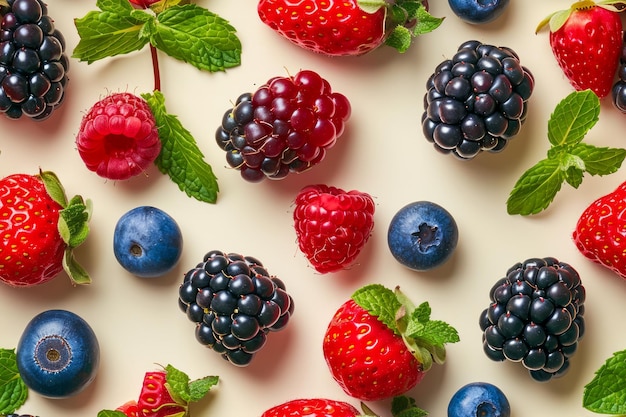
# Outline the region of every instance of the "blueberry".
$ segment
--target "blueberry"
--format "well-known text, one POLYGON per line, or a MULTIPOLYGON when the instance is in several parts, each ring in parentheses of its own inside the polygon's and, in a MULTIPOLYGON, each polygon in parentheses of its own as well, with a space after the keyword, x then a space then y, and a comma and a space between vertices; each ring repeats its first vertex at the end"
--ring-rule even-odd
POLYGON ((162 276, 172 270, 179 261, 182 251, 183 238, 179 227, 173 218, 158 208, 147 206, 140 206, 125 213, 118 221, 114 231, 113 248, 116 259, 124 269, 137 276, 146 278, 162 276))
POLYGON ((509 0, 448 0, 449 5, 454 13, 456 15, 467 23, 476 24, 482 24, 490 22, 496 19, 502 14, 509 4, 509 0))
POLYGON ((427 201, 417 201, 409 204, 400 209, 393 217, 389 226, 387 238, 390 251, 397 261, 409 268, 418 271, 429 270, 441 265, 449 259, 457 246, 458 238, 458 230, 456 222, 449 212, 437 204, 427 201))
POLYGON ((499 388, 492 384, 484 382, 474 382, 461 387, 453 396, 450 401, 448 407, 448 417, 510 417, 510 405, 507 398, 499 388))
POLYGON ((100 355, 99 343, 93 330, 86 321, 74 313, 64 310, 47 310, 37 315, 28 323, 21 336, 16 351, 17 364, 20 376, 28 388, 44 397, 51 398, 66 398, 76 395, 89 385, 95 378, 98 370, 100 355))

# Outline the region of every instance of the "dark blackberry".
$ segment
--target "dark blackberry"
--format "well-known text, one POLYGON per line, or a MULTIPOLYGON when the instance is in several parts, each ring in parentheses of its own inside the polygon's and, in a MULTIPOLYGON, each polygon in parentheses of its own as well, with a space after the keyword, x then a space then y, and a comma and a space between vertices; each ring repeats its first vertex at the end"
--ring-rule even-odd
POLYGON ((327 150, 333 146, 344 131, 344 123, 349 119, 351 108, 348 99, 340 93, 333 92, 329 83, 314 72, 304 70, 291 77, 276 77, 271 79, 253 93, 242 94, 236 101, 235 106, 224 114, 221 125, 217 130, 215 135, 217 143, 226 153, 226 159, 229 166, 240 171, 242 177, 249 182, 257 182, 266 178, 273 179, 282 179, 290 173, 298 173, 309 169, 323 160, 327 150))
POLYGON ((222 355, 222 357, 237 366, 247 366, 255 355, 265 344, 269 332, 281 330, 286 326, 294 310, 294 301, 286 291, 284 283, 276 277, 270 276, 259 260, 253 257, 218 251, 210 251, 204 257, 202 262, 187 272, 179 289, 179 297, 178 302, 181 309, 196 326, 195 334, 198 341, 222 355))
POLYGON ((26 116, 36 120, 45 120, 63 101, 68 81, 69 60, 65 52, 66 46, 65 40, 60 31, 55 28, 53 21, 49 16, 46 4, 39 0, 8 0, 8 5, 0 8, 1 21, 0 26, 0 112, 9 118, 16 119, 26 116))
POLYGON ((499 152, 506 146, 507 142, 517 134, 525 120, 527 112, 527 102, 533 91, 534 79, 530 71, 520 64, 518 55, 510 48, 487 45, 474 40, 462 43, 454 56, 440 63, 426 83, 427 91, 424 97, 424 112, 422 118, 422 127, 425 137, 439 151, 446 154, 450 153, 463 160, 472 159, 482 151, 499 152))
POLYGON ((622 48, 619 63, 617 74, 618 78, 616 82, 614 83, 611 94, 612 94, 612 101, 614 105, 617 109, 623 113, 626 113, 626 33, 624 31, 622 48))
POLYGON ((547 381, 554 377, 561 377, 569 369, 569 358, 575 353, 579 341, 584 335, 584 311, 585 291, 578 272, 568 264, 561 262, 554 258, 533 258, 514 265, 508 270, 506 276, 497 281, 490 290, 490 306, 481 313, 479 323, 483 334, 482 338, 484 350, 488 357, 495 361, 509 360, 515 362, 521 362, 529 371, 532 378, 538 381, 547 381))

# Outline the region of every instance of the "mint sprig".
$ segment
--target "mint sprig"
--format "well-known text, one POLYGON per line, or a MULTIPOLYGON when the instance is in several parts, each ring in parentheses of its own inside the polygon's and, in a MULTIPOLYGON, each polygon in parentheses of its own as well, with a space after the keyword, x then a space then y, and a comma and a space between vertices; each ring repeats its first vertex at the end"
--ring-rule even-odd
POLYGON ((604 414, 622 415, 626 414, 626 349, 613 354, 596 372, 594 377, 589 383, 585 385, 583 395, 583 407, 590 411, 597 413, 604 414))
POLYGON ((577 189, 582 182, 585 174, 604 176, 617 172, 626 156, 626 149, 594 146, 582 142, 588 132, 599 121, 600 105, 599 98, 590 90, 572 92, 557 105, 548 122, 548 139, 551 145, 546 158, 541 160, 522 174, 514 186, 507 201, 507 213, 512 214, 529 215, 536 214, 548 208, 565 182, 577 189))
POLYGON ((373 284, 362 287, 353 293, 352 298, 357 304, 386 325, 403 339, 408 348, 420 363, 424 372, 428 371, 434 363, 441 364, 445 363, 445 345, 449 343, 455 343, 460 340, 457 330, 447 323, 439 320, 431 320, 431 308, 427 301, 416 307, 397 286, 394 291, 379 284, 373 284))
POLYGON ((16 354, 14 349, 0 349, 0 415, 10 414, 13 413, 25 403, 28 396, 28 389, 21 378, 17 366, 16 354))
MULTIPOLYGON (((432 32, 442 24, 444 19, 431 15, 424 5, 422 0, 400 0, 393 3, 390 7, 390 17, 395 26, 393 28, 385 41, 386 45, 395 48, 398 52, 403 53, 407 51, 415 37, 432 32)), ((361 6, 363 1, 358 1, 361 6)))
POLYGON ((201 201, 212 203, 216 202, 219 189, 218 183, 210 165, 204 161, 202 152, 198 147, 195 140, 189 131, 184 128, 177 117, 168 113, 165 107, 165 99, 161 91, 155 91, 151 94, 142 94, 142 98, 146 100, 155 118, 160 140, 162 144, 162 149, 155 163, 161 172, 168 175, 187 195, 201 201))
POLYGON ((80 39, 73 51, 72 57, 90 63, 106 58, 139 50, 149 43, 154 47, 174 58, 191 64, 199 69, 212 72, 220 71, 240 65, 241 51, 241 44, 236 34, 236 29, 224 19, 206 9, 194 4, 181 4, 177 2, 160 3, 161 9, 153 8, 158 14, 134 8, 128 0, 98 0, 96 5, 100 10, 88 12, 85 16, 74 20, 80 39))

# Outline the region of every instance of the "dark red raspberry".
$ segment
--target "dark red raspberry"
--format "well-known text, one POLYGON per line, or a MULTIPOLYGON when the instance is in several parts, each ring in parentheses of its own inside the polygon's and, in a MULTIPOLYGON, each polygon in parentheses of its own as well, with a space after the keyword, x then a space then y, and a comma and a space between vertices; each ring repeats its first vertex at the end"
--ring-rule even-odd
POLYGON ((254 92, 242 94, 236 101, 234 108, 228 110, 224 115, 221 126, 217 129, 216 140, 219 146, 227 152, 226 157, 228 164, 241 172, 241 176, 247 181, 257 182, 267 178, 280 180, 292 172, 302 172, 309 169, 323 160, 327 149, 331 148, 344 130, 344 124, 350 116, 351 108, 349 101, 344 95, 332 91, 330 84, 314 71, 302 70, 294 76, 274 77, 254 92))
POLYGON ((88 169, 95 172, 102 177, 115 180, 124 180, 141 173, 153 162, 159 154, 161 149, 161 144, 158 134, 154 117, 146 101, 135 95, 128 93, 114 93, 96 103, 83 118, 76 142, 79 153, 88 169))

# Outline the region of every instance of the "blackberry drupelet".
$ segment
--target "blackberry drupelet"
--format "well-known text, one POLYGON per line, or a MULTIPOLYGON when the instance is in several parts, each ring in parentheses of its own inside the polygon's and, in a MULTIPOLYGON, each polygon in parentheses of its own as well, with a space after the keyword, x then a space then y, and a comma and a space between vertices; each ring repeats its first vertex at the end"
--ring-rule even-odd
POLYGON ((215 137, 220 148, 226 152, 226 159, 229 166, 238 170, 243 178, 250 182, 257 182, 266 178, 273 179, 282 179, 290 173, 298 173, 309 169, 323 160, 327 150, 333 146, 344 131, 344 125, 350 116, 351 108, 348 99, 343 95, 333 91, 329 83, 313 71, 304 70, 291 77, 274 77, 252 93, 244 93, 236 101, 235 106, 224 114, 221 125, 216 132, 215 137))
POLYGON ((68 80, 69 60, 65 52, 66 46, 65 40, 60 31, 56 29, 53 20, 49 17, 46 4, 39 0, 7 0, 8 6, 0 7, 1 22, 0 27, 0 112, 9 118, 16 119, 26 116, 36 120, 43 120, 49 117, 52 113, 63 101, 68 80))
POLYGON ((286 291, 284 283, 279 279, 270 275, 259 260, 253 257, 213 250, 205 255, 202 262, 187 272, 179 289, 179 307, 196 326, 195 332, 196 338, 200 343, 212 349, 234 365, 245 366, 250 363, 254 355, 265 345, 268 333, 281 330, 286 326, 294 310, 294 301, 286 291))
POLYGON ((626 31, 623 35, 623 42, 622 47, 617 74, 618 78, 614 84, 611 92, 612 96, 612 101, 614 105, 617 109, 623 113, 626 113, 626 31))
POLYGON ((422 129, 427 140, 432 143, 437 150, 445 154, 451 153, 460 159, 468 160, 473 158, 483 151, 498 152, 504 148, 509 140, 519 133, 527 114, 527 102, 533 91, 534 79, 530 71, 520 64, 518 55, 511 48, 488 45, 474 40, 463 43, 453 57, 440 63, 427 81, 427 92, 424 97, 424 105, 425 111, 422 116, 422 129))
POLYGON ((569 368, 569 360, 576 350, 585 330, 584 313, 585 289, 576 270, 568 264, 551 257, 545 258, 532 258, 512 266, 507 272, 506 276, 497 281, 490 290, 490 306, 481 313, 479 322, 483 335, 483 348, 488 357, 495 361, 509 360, 515 362, 521 362, 529 371, 532 378, 538 381, 547 381, 554 377, 561 377, 569 368))

